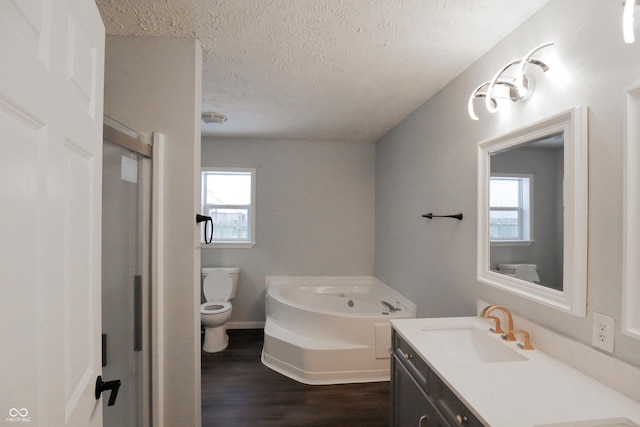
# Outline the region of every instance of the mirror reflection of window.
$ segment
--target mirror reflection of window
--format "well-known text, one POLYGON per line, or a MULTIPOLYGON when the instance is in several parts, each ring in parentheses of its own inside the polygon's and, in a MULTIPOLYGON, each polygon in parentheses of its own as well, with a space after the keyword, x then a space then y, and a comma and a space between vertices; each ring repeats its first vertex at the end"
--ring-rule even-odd
POLYGON ((531 221, 533 208, 531 194, 532 176, 523 175, 519 176, 491 176, 490 181, 490 215, 489 220, 491 241, 500 241, 504 242, 513 241, 531 241, 532 225, 531 221))

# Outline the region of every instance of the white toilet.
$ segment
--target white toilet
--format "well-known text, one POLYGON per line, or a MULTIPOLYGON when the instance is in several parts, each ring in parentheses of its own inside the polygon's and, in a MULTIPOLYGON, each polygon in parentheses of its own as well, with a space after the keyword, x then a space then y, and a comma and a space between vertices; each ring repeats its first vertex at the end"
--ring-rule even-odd
POLYGON ((533 264, 498 264, 499 271, 505 274, 510 275, 522 280, 538 284, 540 283, 540 278, 537 272, 537 265, 533 264))
POLYGON ((202 268, 203 291, 206 302, 200 305, 201 322, 204 327, 204 337, 203 350, 210 353, 217 352, 224 350, 228 345, 229 338, 226 332, 226 324, 231 315, 232 307, 230 300, 235 297, 237 287, 239 272, 239 268, 202 268))

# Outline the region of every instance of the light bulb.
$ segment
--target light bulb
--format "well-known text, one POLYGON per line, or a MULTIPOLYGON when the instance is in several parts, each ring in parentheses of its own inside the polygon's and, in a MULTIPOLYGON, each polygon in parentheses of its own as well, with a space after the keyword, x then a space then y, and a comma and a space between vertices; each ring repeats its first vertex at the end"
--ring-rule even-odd
POLYGON ((635 43, 634 28, 634 20, 635 4, 636 0, 626 0, 625 2, 623 16, 623 35, 625 43, 635 43))
MULTIPOLYGON (((523 97, 527 93, 527 89, 524 83, 524 68, 529 62, 533 54, 542 48, 554 45, 554 42, 548 42, 540 45, 531 50, 528 54, 520 60, 518 66, 515 79, 515 85, 519 94, 523 97)), ((547 66, 543 64, 541 64, 545 67, 547 66)), ((542 69, 546 71, 545 68, 542 69)))

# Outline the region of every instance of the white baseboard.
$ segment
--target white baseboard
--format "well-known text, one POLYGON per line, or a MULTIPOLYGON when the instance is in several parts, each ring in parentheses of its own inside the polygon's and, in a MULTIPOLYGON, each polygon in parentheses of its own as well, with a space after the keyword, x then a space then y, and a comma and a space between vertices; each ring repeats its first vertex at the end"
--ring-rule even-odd
POLYGON ((265 323, 264 321, 258 321, 254 322, 228 322, 226 326, 228 330, 229 329, 264 329, 265 323))

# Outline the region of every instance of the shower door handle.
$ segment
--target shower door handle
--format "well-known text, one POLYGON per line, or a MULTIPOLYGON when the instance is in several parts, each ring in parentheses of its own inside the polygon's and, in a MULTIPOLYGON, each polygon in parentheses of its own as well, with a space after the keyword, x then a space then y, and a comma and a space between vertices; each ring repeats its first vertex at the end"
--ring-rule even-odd
POLYGON ((133 323, 134 347, 133 349, 135 352, 142 351, 143 347, 143 306, 142 283, 142 276, 137 274, 134 278, 134 314, 133 323))
POLYGON ((96 381, 95 392, 95 397, 97 401, 99 399, 103 391, 109 390, 111 391, 108 403, 108 406, 113 406, 115 403, 119 389, 121 385, 121 380, 106 381, 108 382, 103 381, 101 376, 98 376, 96 381))

